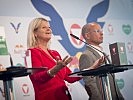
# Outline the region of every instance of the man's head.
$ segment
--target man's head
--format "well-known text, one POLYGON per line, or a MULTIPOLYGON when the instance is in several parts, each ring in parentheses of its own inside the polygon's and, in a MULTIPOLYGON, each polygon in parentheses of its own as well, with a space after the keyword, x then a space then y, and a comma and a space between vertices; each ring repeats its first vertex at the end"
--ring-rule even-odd
POLYGON ((93 23, 89 23, 83 26, 82 31, 82 35, 86 41, 87 43, 98 46, 100 44, 103 42, 103 30, 102 30, 100 25, 98 23, 92 22, 93 23))

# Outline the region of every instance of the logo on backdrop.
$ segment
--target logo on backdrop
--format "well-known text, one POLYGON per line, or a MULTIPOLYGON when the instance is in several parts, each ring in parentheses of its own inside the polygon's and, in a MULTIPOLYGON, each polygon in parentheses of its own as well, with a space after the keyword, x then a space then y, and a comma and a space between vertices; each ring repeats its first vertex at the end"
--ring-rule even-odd
MULTIPOLYGON (((83 38, 81 34, 81 27, 77 24, 72 24, 70 30, 70 34, 72 34, 78 37, 82 40, 83 40, 83 38)), ((73 45, 77 48, 81 48, 85 45, 84 44, 83 42, 72 37, 70 37, 70 40, 73 45)))
POLYGON ((129 35, 131 32, 131 27, 128 23, 128 25, 122 25, 122 29, 125 34, 129 35))
MULTIPOLYGON (((56 10, 52 5, 43 0, 31 0, 32 3, 36 10, 42 14, 42 15, 49 16, 51 20, 50 19, 50 24, 54 35, 58 35, 61 36, 62 40, 59 40, 59 41, 63 46, 69 54, 73 56, 74 55, 78 52, 84 50, 85 46, 80 45, 82 44, 82 43, 75 41, 77 40, 72 40, 72 42, 70 42, 67 31, 66 31, 62 18, 56 10), (49 10, 50 8, 50 14, 49 12, 48 8, 49 10), (67 46, 66 44, 67 42, 67 46), (78 49, 76 48, 78 47, 78 49), (78 43, 78 46, 77 45, 78 43)), ((100 2, 99 2, 96 4, 92 6, 91 10, 88 10, 88 15, 86 19, 84 19, 88 22, 86 23, 93 22, 91 21, 98 22, 103 28, 104 22, 99 22, 98 19, 99 18, 103 17, 107 12, 109 7, 109 0, 104 0, 100 2), (103 6, 105 7, 102 7, 103 6)))
POLYGON ((23 84, 22 86, 22 90, 25 95, 27 95, 29 92, 29 86, 27 84, 23 84))
POLYGON ((117 84, 119 88, 119 89, 123 89, 125 85, 125 83, 123 79, 116 79, 117 84))
POLYGON ((109 33, 112 34, 113 34, 113 32, 114 30, 112 25, 110 24, 108 24, 108 28, 107 28, 109 33))
POLYGON ((21 44, 16 44, 14 48, 14 54, 21 54, 25 49, 23 45, 21 44))
POLYGON ((133 53, 133 44, 130 42, 127 43, 127 48, 129 53, 133 53))
POLYGON ((20 25, 22 24, 20 23, 18 23, 15 27, 14 23, 10 22, 12 23, 10 23, 13 28, 18 35, 20 25))

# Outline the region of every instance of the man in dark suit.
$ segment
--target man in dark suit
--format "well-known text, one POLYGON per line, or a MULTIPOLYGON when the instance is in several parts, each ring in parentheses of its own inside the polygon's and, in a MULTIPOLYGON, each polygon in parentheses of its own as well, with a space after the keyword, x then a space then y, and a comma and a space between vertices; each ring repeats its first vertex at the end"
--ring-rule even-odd
MULTIPOLYGON (((102 56, 106 56, 102 54, 104 53, 102 53, 98 51, 99 50, 102 51, 102 46, 101 48, 100 44, 103 43, 103 30, 102 30, 100 25, 98 23, 92 22, 93 23, 89 23, 83 26, 82 31, 82 35, 87 43, 91 45, 98 50, 97 50, 94 49, 87 45, 86 48, 86 49, 80 57, 79 62, 79 66, 80 70, 81 70, 85 69, 89 67, 98 59, 102 56)), ((103 88, 102 81, 100 77, 99 76, 93 77, 95 76, 84 76, 83 79, 85 83, 85 88, 90 98, 88 99, 91 100, 104 100, 105 98, 103 88)), ((113 75, 109 74, 107 77, 109 80, 109 85, 110 85, 109 87, 111 91, 110 90, 111 96, 110 95, 111 99, 112 100, 124 100, 123 96, 121 95, 120 91, 117 86, 115 82, 114 73, 113 75)), ((108 96, 106 99, 109 100, 110 100, 108 96)))

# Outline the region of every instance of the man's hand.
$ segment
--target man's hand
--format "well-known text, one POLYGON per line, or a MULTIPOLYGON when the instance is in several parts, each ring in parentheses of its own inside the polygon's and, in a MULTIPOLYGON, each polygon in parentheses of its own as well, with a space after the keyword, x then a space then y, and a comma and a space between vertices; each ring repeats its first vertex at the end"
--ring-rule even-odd
POLYGON ((102 65, 105 61, 105 57, 103 55, 102 57, 95 61, 95 63, 90 67, 88 68, 90 69, 94 69, 100 67, 100 65, 102 65))

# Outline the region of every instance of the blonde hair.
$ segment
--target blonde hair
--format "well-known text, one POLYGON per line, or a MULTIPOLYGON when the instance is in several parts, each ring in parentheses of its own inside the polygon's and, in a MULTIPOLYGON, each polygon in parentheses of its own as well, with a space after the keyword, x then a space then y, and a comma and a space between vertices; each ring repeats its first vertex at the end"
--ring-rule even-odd
POLYGON ((36 46, 37 45, 37 41, 35 36, 35 32, 41 24, 43 20, 44 21, 49 21, 47 19, 43 18, 37 18, 33 19, 30 23, 28 28, 27 41, 27 48, 32 48, 36 46))

